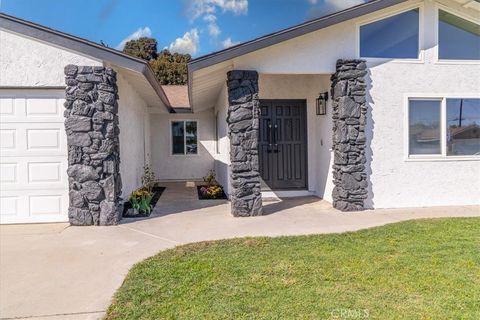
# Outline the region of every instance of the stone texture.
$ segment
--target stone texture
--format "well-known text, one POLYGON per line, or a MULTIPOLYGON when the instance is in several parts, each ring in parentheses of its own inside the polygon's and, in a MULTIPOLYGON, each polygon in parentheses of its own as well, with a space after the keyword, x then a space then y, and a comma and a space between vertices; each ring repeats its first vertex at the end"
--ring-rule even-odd
POLYGON ((365 149, 366 145, 366 137, 365 133, 367 106, 366 101, 366 86, 364 78, 367 73, 365 60, 338 60, 336 66, 336 73, 332 75, 333 121, 333 143, 334 163, 333 167, 334 187, 332 194, 334 207, 343 211, 358 211, 364 209, 368 186, 366 169, 365 165, 366 161, 365 149))
POLYGON ((65 69, 66 81, 65 114, 65 126, 67 134, 68 154, 69 198, 69 220, 72 225, 116 225, 121 217, 120 205, 121 201, 121 179, 119 171, 120 160, 119 155, 119 141, 117 93, 116 74, 111 68, 68 65, 65 69))
POLYGON ((68 130, 72 131, 76 131, 87 132, 91 130, 92 124, 91 126, 92 121, 90 117, 76 116, 71 116, 66 119, 65 123, 65 127, 69 129, 68 130))
POLYGON ((68 176, 73 178, 76 182, 82 183, 90 180, 94 181, 98 180, 99 176, 97 171, 93 167, 86 165, 78 164, 74 164, 76 165, 70 165, 67 171, 68 176))
POLYGON ((229 107, 227 119, 229 130, 229 134, 231 145, 230 157, 231 161, 231 178, 232 182, 231 205, 231 209, 232 215, 238 217, 255 216, 262 215, 262 202, 260 184, 260 178, 258 156, 258 126, 259 112, 258 83, 258 75, 256 71, 233 70, 227 73, 227 82, 229 107))

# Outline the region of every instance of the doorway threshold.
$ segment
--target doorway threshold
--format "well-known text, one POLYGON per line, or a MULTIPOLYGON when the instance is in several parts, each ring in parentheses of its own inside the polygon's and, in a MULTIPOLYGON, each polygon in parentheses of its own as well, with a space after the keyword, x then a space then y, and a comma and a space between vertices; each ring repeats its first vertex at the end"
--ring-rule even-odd
POLYGON ((304 190, 266 190, 261 192, 262 194, 262 199, 277 199, 281 198, 298 197, 312 196, 316 196, 315 192, 314 191, 304 190))

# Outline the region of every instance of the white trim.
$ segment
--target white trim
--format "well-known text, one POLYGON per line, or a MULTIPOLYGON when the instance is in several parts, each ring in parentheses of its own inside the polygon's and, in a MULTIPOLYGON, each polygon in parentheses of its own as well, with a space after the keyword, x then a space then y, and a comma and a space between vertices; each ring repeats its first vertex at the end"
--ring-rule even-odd
POLYGON ((435 39, 434 58, 434 64, 459 65, 457 64, 466 65, 480 65, 480 60, 468 60, 446 59, 439 59, 439 29, 440 25, 439 16, 439 11, 441 10, 447 12, 460 18, 466 20, 475 24, 479 24, 479 21, 475 21, 475 19, 464 14, 456 10, 436 2, 434 7, 435 13, 434 12, 435 22, 435 28, 434 35, 435 39))
POLYGON ((447 155, 447 141, 446 137, 447 131, 447 127, 446 123, 447 119, 446 104, 446 98, 442 98, 441 100, 440 109, 440 140, 441 146, 440 144, 441 149, 441 153, 442 157, 446 157, 447 155))
POLYGON ((196 157, 200 156, 199 130, 200 126, 200 121, 196 119, 186 119, 183 118, 179 119, 170 119, 169 122, 169 156, 174 157, 196 157), (184 131, 185 129, 185 122, 196 122, 197 126, 197 153, 195 154, 187 154, 186 151, 186 134, 184 134, 184 154, 173 154, 173 142, 172 127, 172 123, 175 122, 183 122, 184 124, 184 131))
POLYGON ((446 132, 447 128, 446 119, 447 121, 446 112, 446 99, 480 99, 480 93, 456 94, 443 94, 433 93, 429 94, 421 93, 406 93, 404 96, 404 154, 404 161, 409 162, 442 161, 480 161, 480 156, 471 155, 463 156, 457 156, 447 155, 447 149, 446 132), (441 146, 441 154, 409 155, 409 100, 437 100, 441 101, 440 109, 441 113, 441 140, 440 138, 441 146))
POLYGON ((373 17, 368 18, 360 20, 356 22, 355 41, 356 42, 355 46, 356 56, 361 59, 365 59, 367 62, 378 63, 392 62, 397 63, 414 63, 423 64, 425 59, 424 36, 425 32, 424 21, 425 9, 423 3, 416 3, 410 5, 394 11, 390 11, 380 14, 378 14, 373 17), (366 57, 362 57, 360 53, 360 28, 361 26, 375 22, 391 17, 407 12, 415 9, 419 9, 419 28, 418 51, 418 58, 384 58, 366 57))
POLYGON ((41 87, 35 88, 0 88, 0 98, 18 98, 18 95, 20 95, 24 98, 50 98, 65 99, 65 90, 57 87, 41 87))

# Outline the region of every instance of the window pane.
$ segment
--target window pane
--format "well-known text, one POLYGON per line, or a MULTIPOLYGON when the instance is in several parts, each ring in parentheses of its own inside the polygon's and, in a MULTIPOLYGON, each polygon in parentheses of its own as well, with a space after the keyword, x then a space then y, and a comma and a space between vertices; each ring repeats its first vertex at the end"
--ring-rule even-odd
POLYGON ((193 121, 188 121, 184 124, 186 124, 186 153, 189 154, 197 154, 198 150, 197 149, 197 122, 193 121))
POLYGON ((480 155, 480 99, 447 99, 447 155, 480 155))
POLYGON ((418 58, 419 48, 419 10, 415 9, 385 19, 361 26, 360 29, 360 53, 362 57, 395 58, 418 58))
POLYGON ((441 10, 439 12, 439 59, 475 60, 480 60, 480 25, 471 22, 441 10))
POLYGON ((184 144, 184 122, 172 122, 172 154, 183 154, 185 153, 184 144))
POLYGON ((440 138, 441 136, 440 121, 440 116, 441 102, 437 100, 427 101, 429 100, 409 100, 409 155, 426 154, 441 154, 440 138))

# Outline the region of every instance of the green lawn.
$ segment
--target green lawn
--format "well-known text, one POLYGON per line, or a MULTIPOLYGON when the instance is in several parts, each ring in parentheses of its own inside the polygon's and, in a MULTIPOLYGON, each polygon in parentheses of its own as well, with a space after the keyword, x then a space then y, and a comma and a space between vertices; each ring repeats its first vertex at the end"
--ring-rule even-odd
POLYGON ((249 238, 192 244, 165 251, 136 265, 129 273, 108 311, 106 319, 476 319, 480 319, 480 218, 443 219, 411 221, 350 233, 339 234, 273 238, 249 238))

